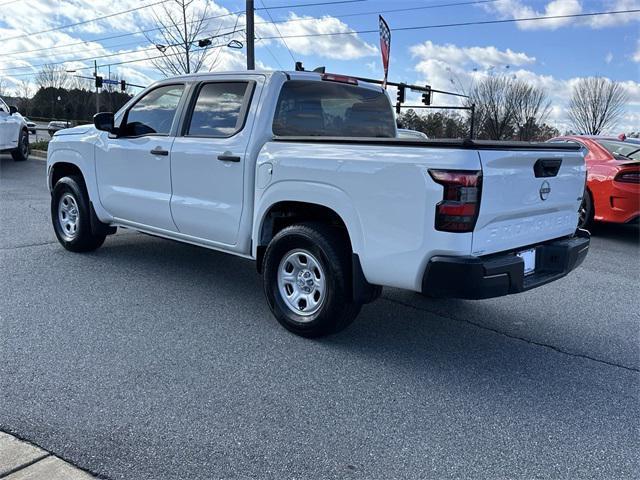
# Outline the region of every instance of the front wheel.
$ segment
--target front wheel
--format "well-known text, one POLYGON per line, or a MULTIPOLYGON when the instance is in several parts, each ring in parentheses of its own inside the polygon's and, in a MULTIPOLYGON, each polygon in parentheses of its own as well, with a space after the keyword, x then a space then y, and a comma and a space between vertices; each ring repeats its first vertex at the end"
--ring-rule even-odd
POLYGON ((106 235, 97 235, 92 233, 90 222, 90 207, 87 193, 81 178, 74 176, 61 178, 56 184, 53 191, 51 201, 51 217, 56 236, 61 245, 67 250, 75 252, 85 252, 92 251, 98 248, 104 243, 106 235))
POLYGON ((11 151, 12 158, 16 161, 25 161, 28 159, 30 150, 29 143, 29 136, 27 132, 21 131, 19 136, 18 145, 15 149, 11 151))
POLYGON ((272 312, 281 325, 293 333, 306 337, 316 337, 335 333, 347 327, 355 319, 362 306, 351 299, 351 270, 348 239, 340 230, 321 224, 310 223, 290 226, 279 232, 272 240, 265 253, 263 275, 265 293, 272 312))

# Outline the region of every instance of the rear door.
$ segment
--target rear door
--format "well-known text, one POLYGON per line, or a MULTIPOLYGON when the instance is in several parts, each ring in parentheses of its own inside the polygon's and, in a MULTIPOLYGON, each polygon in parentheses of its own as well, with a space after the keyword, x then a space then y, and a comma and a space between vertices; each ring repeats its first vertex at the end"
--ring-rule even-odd
POLYGON ((585 186, 586 171, 583 151, 545 150, 479 150, 482 169, 482 191, 479 216, 474 230, 472 251, 473 255, 483 255, 517 248, 573 234, 578 225, 578 213, 585 186))
POLYGON ((197 86, 186 114, 181 137, 177 137, 172 147, 171 164, 171 180, 172 186, 171 209, 173 219, 180 233, 203 239, 228 245, 236 245, 243 206, 246 155, 252 126, 248 121, 252 98, 256 97, 264 77, 246 75, 246 79, 236 76, 231 80, 220 80, 204 82, 197 86))

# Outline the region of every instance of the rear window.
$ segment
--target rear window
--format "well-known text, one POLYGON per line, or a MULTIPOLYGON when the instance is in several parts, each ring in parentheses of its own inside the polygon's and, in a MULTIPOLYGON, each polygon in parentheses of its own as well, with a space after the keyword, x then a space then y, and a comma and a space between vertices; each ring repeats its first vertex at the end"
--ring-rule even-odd
POLYGON ((353 137, 384 137, 391 138, 395 136, 395 121, 389 100, 384 92, 352 85, 323 81, 307 81, 291 80, 283 85, 278 101, 273 124, 273 134, 280 136, 330 136, 353 137))
POLYGON ((600 140, 599 143, 610 153, 616 157, 621 156, 635 160, 640 160, 640 145, 628 143, 622 141, 618 141, 600 140))

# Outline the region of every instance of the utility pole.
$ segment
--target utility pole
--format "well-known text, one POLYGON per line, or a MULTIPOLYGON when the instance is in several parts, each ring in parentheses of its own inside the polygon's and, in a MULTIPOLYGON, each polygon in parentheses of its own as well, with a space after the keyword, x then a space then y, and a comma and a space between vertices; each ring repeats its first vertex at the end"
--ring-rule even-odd
POLYGON ((254 42, 255 42, 254 19, 254 0, 246 0, 246 9, 245 13, 246 19, 246 33, 247 55, 247 70, 255 70, 255 47, 254 42))
POLYGON ((96 79, 96 113, 99 113, 100 109, 99 108, 99 88, 97 82, 98 71, 97 70, 97 60, 94 60, 94 79, 96 79))
POLYGON ((190 58, 190 52, 191 44, 188 39, 187 20, 186 7, 187 9, 187 3, 183 1, 182 6, 183 19, 184 33, 185 44, 186 62, 186 73, 189 74, 191 73, 190 58))

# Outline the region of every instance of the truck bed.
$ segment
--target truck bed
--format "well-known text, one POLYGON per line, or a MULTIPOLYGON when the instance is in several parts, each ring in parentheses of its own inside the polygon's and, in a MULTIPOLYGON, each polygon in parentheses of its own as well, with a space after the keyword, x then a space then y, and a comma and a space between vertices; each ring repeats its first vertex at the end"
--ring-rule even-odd
POLYGON ((309 136, 274 136, 271 141, 282 142, 311 143, 344 144, 383 145, 394 146, 411 146, 449 149, 454 148, 476 150, 505 150, 550 151, 579 151, 582 147, 576 143, 554 143, 532 142, 479 140, 463 139, 431 139, 427 140, 404 138, 375 138, 353 137, 331 137, 309 136))

